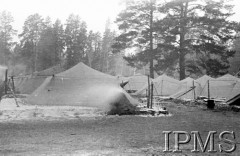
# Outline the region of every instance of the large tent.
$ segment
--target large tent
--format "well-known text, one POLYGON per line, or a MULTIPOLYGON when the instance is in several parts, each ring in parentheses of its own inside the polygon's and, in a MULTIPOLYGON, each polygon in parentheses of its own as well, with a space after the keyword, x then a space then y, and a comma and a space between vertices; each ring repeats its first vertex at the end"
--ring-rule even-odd
MULTIPOLYGON (((178 89, 179 91, 180 86, 180 82, 179 81, 164 74, 152 80, 151 83, 153 83, 153 95, 156 96, 169 96, 174 94, 178 89)), ((146 83, 142 88, 135 93, 137 95, 146 95, 148 88, 148 84, 146 83)))
POLYGON ((179 91, 171 96, 173 98, 178 98, 187 100, 191 100, 195 99, 199 96, 202 89, 201 85, 193 79, 189 77, 188 77, 185 79, 180 81, 180 86, 179 91))
POLYGON ((48 76, 52 76, 53 75, 61 72, 65 70, 64 69, 61 65, 58 65, 44 70, 42 71, 36 72, 30 75, 20 76, 13 77, 14 82, 14 86, 16 93, 26 94, 30 94, 38 88, 45 80, 48 76))
POLYGON ((102 73, 89 67, 82 63, 80 63, 75 66, 65 71, 55 75, 56 76, 49 77, 44 81, 42 85, 27 98, 27 102, 31 104, 44 105, 66 105, 89 106, 97 106, 106 108, 107 104, 117 103, 121 105, 120 103, 124 103, 124 105, 131 107, 135 101, 120 87, 116 77, 102 73))

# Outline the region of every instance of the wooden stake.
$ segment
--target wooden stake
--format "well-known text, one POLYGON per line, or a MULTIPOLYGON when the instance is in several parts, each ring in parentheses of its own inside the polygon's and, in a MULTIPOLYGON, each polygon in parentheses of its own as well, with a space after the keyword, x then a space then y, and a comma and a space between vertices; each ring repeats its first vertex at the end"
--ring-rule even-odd
POLYGON ((151 107, 149 108, 153 108, 153 83, 151 83, 151 96, 150 94, 151 100, 151 107))

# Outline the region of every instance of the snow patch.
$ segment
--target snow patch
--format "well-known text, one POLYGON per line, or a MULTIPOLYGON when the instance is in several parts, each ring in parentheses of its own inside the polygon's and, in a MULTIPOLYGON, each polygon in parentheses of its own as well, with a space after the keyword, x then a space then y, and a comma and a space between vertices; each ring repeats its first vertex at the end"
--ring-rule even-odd
POLYGON ((0 122, 16 121, 21 120, 47 120, 68 119, 74 119, 84 117, 95 117, 104 115, 104 113, 98 109, 97 108, 89 107, 69 106, 45 106, 29 105, 25 104, 17 98, 19 107, 17 107, 15 100, 12 98, 6 98, 1 100, 0 105, 0 122))

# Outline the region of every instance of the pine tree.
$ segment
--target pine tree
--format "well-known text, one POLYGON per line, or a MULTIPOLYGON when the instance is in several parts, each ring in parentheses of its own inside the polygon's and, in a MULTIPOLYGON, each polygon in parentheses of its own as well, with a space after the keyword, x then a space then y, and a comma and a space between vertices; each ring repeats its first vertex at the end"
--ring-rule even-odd
POLYGON ((153 70, 154 72, 153 65, 154 54, 153 51, 153 41, 154 27, 153 27, 155 22, 156 2, 153 0, 147 1, 149 0, 145 0, 143 1, 131 1, 127 3, 126 9, 121 12, 118 16, 116 20, 119 30, 121 30, 121 34, 115 38, 115 42, 112 47, 114 48, 114 52, 118 52, 123 50, 127 50, 129 48, 135 48, 138 50, 137 54, 126 57, 125 58, 129 63, 130 65, 135 66, 139 65, 139 61, 144 63, 144 65, 149 63, 150 69, 150 77, 154 77, 153 70))
POLYGON ((91 67, 97 70, 102 71, 102 59, 101 55, 102 51, 102 37, 100 33, 98 32, 94 33, 94 32, 90 33, 89 34, 89 47, 91 50, 91 67))
POLYGON ((0 13, 0 64, 4 65, 8 65, 8 60, 10 59, 11 55, 11 50, 13 47, 15 43, 13 42, 13 38, 16 34, 16 30, 13 29, 12 25, 13 21, 14 21, 12 16, 10 12, 4 11, 0 13))
POLYGON ((23 55, 26 58, 27 62, 31 62, 32 63, 28 63, 29 69, 33 72, 38 70, 38 61, 39 55, 37 47, 37 45, 40 39, 40 36, 44 27, 43 17, 36 13, 27 17, 26 21, 24 22, 23 31, 19 36, 20 37, 21 45, 21 46, 23 50, 23 55), (30 55, 25 55, 27 53, 30 55))
POLYGON ((64 57, 65 40, 65 36, 63 26, 61 23, 61 21, 57 19, 54 24, 53 27, 53 33, 54 49, 54 65, 61 63, 63 61, 64 57))
POLYGON ((169 62, 175 64, 177 59, 180 75, 180 79, 184 79, 187 71, 190 73, 208 74, 212 76, 222 75, 227 72, 228 64, 227 58, 231 56, 234 53, 228 49, 228 44, 234 37, 234 23, 228 22, 227 19, 231 15, 231 6, 224 4, 224 1, 217 2, 209 0, 204 1, 188 0, 172 0, 159 8, 159 11, 167 15, 163 19, 158 22, 158 26, 159 32, 164 32, 162 43, 158 44, 162 57, 167 59, 163 60, 160 59, 159 62, 166 67, 170 66, 169 62), (169 57, 170 61, 168 61, 169 57))
POLYGON ((86 50, 87 42, 87 27, 85 22, 80 20, 80 17, 77 15, 72 14, 68 17, 66 25, 65 34, 66 52, 66 64, 67 68, 69 68, 75 65, 79 62, 81 61, 83 62, 87 62, 86 50))
POLYGON ((112 32, 110 28, 111 23, 109 18, 106 23, 105 30, 103 35, 102 46, 102 51, 101 55, 102 65, 102 71, 106 73, 110 73, 114 72, 113 70, 114 66, 114 62, 111 60, 113 60, 112 47, 115 36, 115 32, 112 32))

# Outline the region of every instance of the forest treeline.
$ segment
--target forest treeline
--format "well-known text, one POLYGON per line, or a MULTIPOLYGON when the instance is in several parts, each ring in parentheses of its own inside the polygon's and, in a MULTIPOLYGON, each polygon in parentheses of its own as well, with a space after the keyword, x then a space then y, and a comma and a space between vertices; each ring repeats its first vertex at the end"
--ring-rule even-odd
POLYGON ((233 14, 232 10, 233 6, 228 4, 223 0, 216 1, 210 0, 171 0, 167 1, 155 0, 142 0, 138 1, 130 0, 125 0, 125 8, 118 15, 115 21, 119 29, 115 32, 110 29, 110 21, 102 21, 106 23, 104 34, 87 29, 87 23, 81 19, 79 15, 70 14, 64 23, 58 19, 53 22, 50 17, 43 17, 37 13, 28 16, 23 25, 21 32, 17 32, 12 26, 14 19, 10 12, 4 11, 0 12, 0 64, 8 66, 13 70, 15 75, 22 73, 25 74, 43 70, 56 65, 62 64, 66 70, 79 62, 83 62, 93 68, 109 74, 116 75, 117 62, 115 56, 123 55, 129 65, 136 68, 149 67, 150 75, 152 78, 155 72, 159 74, 164 73, 171 75, 178 73, 180 79, 184 79, 187 76, 197 76, 205 74, 215 77, 228 73, 231 62, 228 61, 233 59, 234 65, 233 73, 239 71, 240 65, 234 58, 239 50, 239 41, 238 36, 240 27, 238 22, 228 20, 233 14), (16 38, 20 42, 15 42, 16 38))
MULTIPOLYGON (((225 0, 169 0, 165 1, 159 0, 144 0, 136 1, 128 0, 126 3, 126 7, 118 16, 116 20, 119 27, 120 33, 115 39, 113 46, 115 52, 123 51, 131 47, 135 47, 136 54, 133 54, 126 57, 125 58, 131 66, 141 66, 146 65, 150 66, 150 77, 153 77, 155 70, 158 74, 165 73, 172 75, 178 72, 180 80, 188 76, 196 77, 205 74, 215 77, 222 75, 228 72, 230 66, 229 62, 229 58, 234 57, 237 45, 239 44, 239 40, 235 41, 239 34, 239 23, 228 19, 235 13, 231 10, 235 7, 225 0)), ((239 70, 240 64, 235 67, 239 70)))
POLYGON ((88 31, 86 22, 81 20, 79 15, 70 14, 64 24, 58 19, 56 21, 52 21, 50 17, 44 18, 40 15, 38 13, 28 16, 24 23, 22 32, 18 33, 12 26, 14 20, 10 12, 4 11, 0 15, 1 30, 0 47, 0 64, 10 67, 10 69, 14 70, 14 75, 23 74, 30 74, 34 72, 39 71, 61 64, 66 69, 67 69, 75 65, 79 62, 83 62, 91 67, 103 72, 114 74, 114 65, 113 56, 111 52, 111 45, 115 36, 115 32, 110 30, 110 20, 106 20, 106 26, 103 35, 99 32, 88 31), (20 41, 16 42, 16 38, 20 41))

